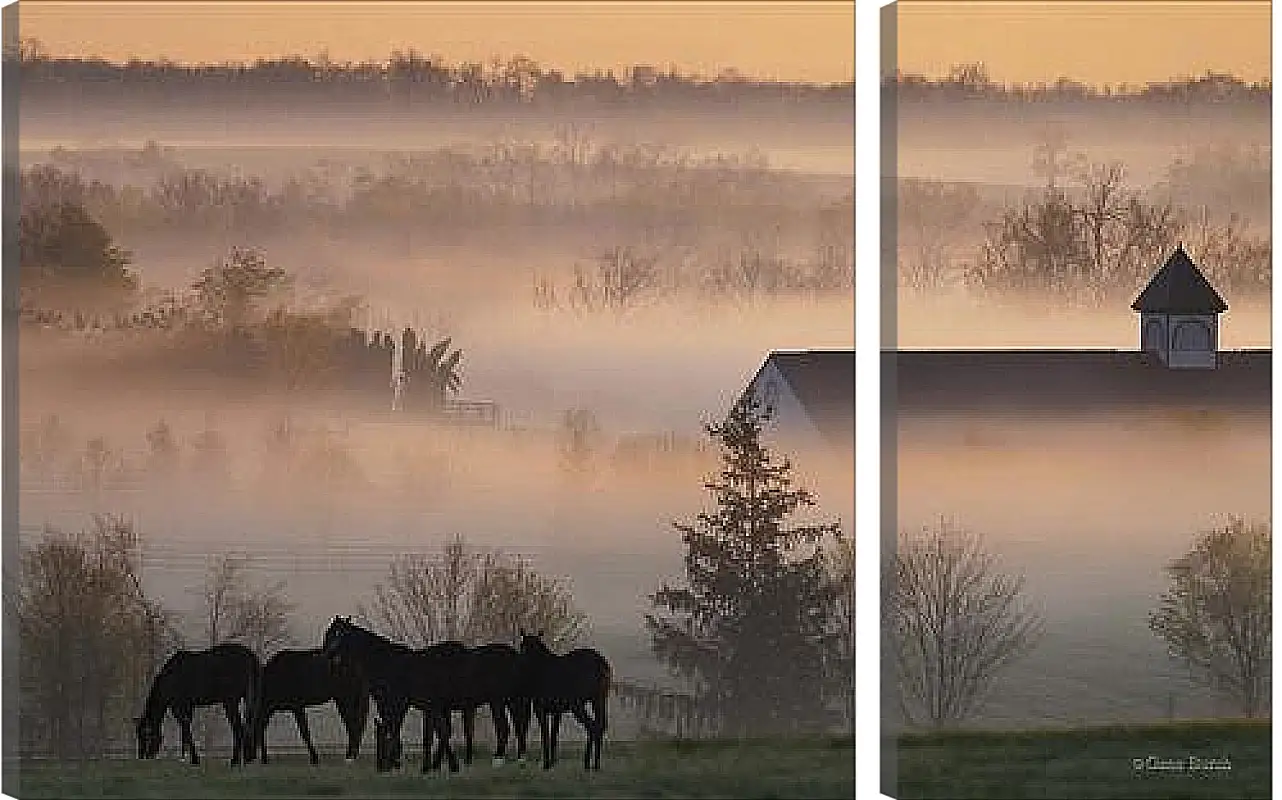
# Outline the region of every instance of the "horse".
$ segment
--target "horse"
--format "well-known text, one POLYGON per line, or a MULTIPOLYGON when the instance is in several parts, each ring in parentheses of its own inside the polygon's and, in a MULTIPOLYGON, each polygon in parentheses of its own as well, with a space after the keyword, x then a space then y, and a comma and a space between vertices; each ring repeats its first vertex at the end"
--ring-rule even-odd
POLYGON ((607 702, 613 673, 607 659, 593 648, 579 648, 562 655, 554 654, 543 641, 542 633, 527 633, 522 630, 520 647, 526 691, 531 698, 534 713, 539 721, 543 755, 543 769, 550 769, 555 762, 561 715, 567 711, 573 714, 589 735, 584 754, 584 769, 599 771, 602 745, 607 724, 607 702), (589 702, 593 707, 591 716, 586 712, 589 702))
POLYGON ((522 663, 519 651, 509 644, 494 643, 466 649, 468 682, 457 690, 458 699, 450 708, 462 712, 465 744, 464 763, 471 765, 473 756, 474 718, 476 709, 483 705, 489 706, 496 735, 496 743, 492 763, 497 766, 506 760, 509 737, 514 730, 516 737, 517 760, 524 761, 530 717, 530 699, 524 692, 522 663))
MULTIPOLYGON (((445 641, 428 649, 466 660, 460 671, 466 678, 449 693, 451 699, 445 700, 447 713, 458 711, 462 715, 465 746, 463 763, 469 765, 473 762, 474 748, 475 712, 480 706, 489 705, 497 739, 492 763, 498 766, 506 761, 509 738, 515 728, 518 760, 524 761, 531 713, 529 698, 522 694, 522 678, 520 653, 510 645, 498 643, 469 648, 456 641, 445 641)), ((376 723, 376 737, 383 736, 390 742, 396 733, 387 729, 380 733, 376 723)), ((396 758, 375 759, 389 769, 396 758)), ((430 726, 425 726, 424 735, 429 741, 433 734, 430 726)), ((388 723, 382 722, 384 729, 391 728, 388 723)))
POLYGON ((466 660, 461 643, 445 643, 418 650, 393 642, 342 617, 335 617, 325 633, 323 650, 328 658, 355 662, 367 677, 380 720, 386 723, 389 737, 399 748, 399 732, 409 707, 419 708, 424 714, 424 758, 422 770, 439 769, 443 758, 448 758, 450 771, 458 772, 458 761, 450 745, 450 707, 457 702, 450 689, 466 682, 466 660), (431 751, 433 731, 441 743, 433 759, 431 751))
POLYGON ((240 644, 224 643, 202 651, 179 650, 166 661, 152 682, 141 716, 135 719, 139 759, 155 759, 162 742, 161 724, 167 711, 171 713, 180 726, 183 751, 190 752, 190 764, 199 765, 199 758, 191 732, 194 708, 222 703, 233 735, 232 767, 252 761, 254 756, 252 732, 242 720, 240 705, 244 701, 246 722, 252 720, 262 682, 262 668, 258 658, 252 651, 240 644))
POLYGON ((268 660, 263 669, 263 680, 253 729, 261 763, 268 763, 266 729, 271 717, 277 712, 287 710, 293 713, 299 733, 307 747, 311 764, 316 765, 319 759, 311 737, 305 708, 334 701, 347 732, 348 744, 345 758, 350 761, 358 757, 369 711, 369 687, 363 675, 354 665, 336 664, 319 649, 287 650, 277 653, 268 660))

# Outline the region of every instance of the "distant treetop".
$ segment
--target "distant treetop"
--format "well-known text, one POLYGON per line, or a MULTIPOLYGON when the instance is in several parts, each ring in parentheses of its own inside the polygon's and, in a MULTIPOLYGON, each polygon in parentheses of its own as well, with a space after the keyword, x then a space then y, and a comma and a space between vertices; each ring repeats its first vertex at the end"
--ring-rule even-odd
POLYGON ((461 103, 508 102, 587 98, 597 102, 667 99, 701 100, 710 95, 731 99, 837 100, 853 103, 853 80, 832 85, 753 78, 729 68, 712 77, 679 73, 673 68, 639 64, 619 74, 607 69, 568 75, 521 55, 478 62, 451 63, 436 55, 425 55, 412 49, 393 51, 385 61, 338 62, 325 57, 283 56, 251 62, 179 63, 163 58, 153 61, 133 59, 120 63, 99 58, 50 55, 39 41, 25 38, 5 49, 5 61, 18 63, 23 89, 39 90, 93 85, 96 92, 135 88, 210 91, 307 88, 312 91, 381 90, 396 96, 412 95, 417 100, 461 103))
POLYGON ((1065 76, 1049 81, 1006 83, 993 80, 982 62, 953 65, 947 76, 933 77, 896 70, 896 75, 883 78, 883 88, 896 90, 899 100, 949 99, 976 98, 1009 101, 1102 101, 1135 100, 1166 103, 1240 102, 1268 106, 1271 96, 1271 79, 1250 82, 1228 73, 1209 71, 1199 76, 1181 76, 1139 84, 1093 85, 1065 76))

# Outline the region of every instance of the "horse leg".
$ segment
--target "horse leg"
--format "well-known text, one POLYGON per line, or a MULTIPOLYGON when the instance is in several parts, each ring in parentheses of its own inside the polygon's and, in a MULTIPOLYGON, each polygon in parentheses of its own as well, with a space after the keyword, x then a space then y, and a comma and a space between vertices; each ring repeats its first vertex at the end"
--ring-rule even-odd
POLYGON ((381 770, 399 769, 401 765, 401 731, 408 708, 398 703, 397 704, 379 705, 379 715, 382 721, 383 737, 386 753, 385 763, 381 770))
POLYGON ((597 725, 595 720, 588 716, 586 702, 581 702, 571 706, 571 712, 575 718, 585 730, 587 737, 584 753, 584 769, 590 771, 596 738, 597 725))
POLYGON ((430 769, 440 768, 440 757, 433 757, 433 740, 439 728, 430 709, 426 708, 423 711, 423 737, 424 759, 421 771, 426 772, 430 769))
POLYGON ((359 755, 361 740, 367 721, 369 706, 368 694, 363 694, 354 704, 350 703, 343 704, 348 708, 342 713, 348 734, 348 745, 345 760, 356 760, 359 755))
POLYGON ((465 742, 465 748, 464 763, 470 766, 473 760, 474 730, 476 706, 470 705, 465 705, 462 710, 464 738, 465 742))
POLYGON ((245 734, 241 719, 238 700, 228 700, 223 703, 225 714, 232 731, 233 743, 233 753, 230 766, 237 766, 241 764, 245 745, 244 738, 245 734))
POLYGON ((501 765, 505 762, 508 741, 510 732, 506 706, 503 702, 495 701, 490 703, 491 716, 495 731, 496 739, 495 753, 492 762, 495 766, 501 765))
POLYGON ((293 712, 297 727, 302 738, 307 747, 309 755, 310 763, 314 766, 320 762, 310 734, 310 730, 305 708, 300 706, 295 708, 293 712))
POLYGON ((431 769, 435 770, 440 768, 443 759, 448 758, 450 772, 458 772, 459 764, 450 744, 450 739, 452 734, 450 712, 446 708, 425 713, 425 757, 423 771, 428 771, 428 755, 431 751, 430 740, 427 730, 429 724, 435 727, 437 739, 440 741, 435 754, 431 761, 431 769))
POLYGON ((549 727, 549 713, 543 709, 536 709, 534 713, 537 715, 540 729, 540 735, 543 759, 543 765, 544 769, 550 769, 551 765, 551 747, 549 727))
POLYGON ((184 709, 180 711, 175 710, 174 715, 178 722, 180 727, 182 746, 189 754, 191 765, 196 766, 199 764, 199 758, 191 731, 192 715, 192 709, 184 709))
POLYGON ((550 759, 549 768, 556 763, 559 734, 559 730, 563 713, 562 709, 558 708, 551 713, 550 731, 551 735, 550 740, 550 759))
POLYGON ((606 704, 608 700, 608 696, 599 696, 593 700, 593 716, 595 727, 596 744, 594 754, 594 770, 599 771, 606 725, 606 704))
POLYGON ((455 773, 459 771, 459 763, 453 750, 450 742, 451 736, 451 719, 450 715, 447 711, 440 716, 438 723, 440 727, 438 734, 444 753, 448 759, 450 772, 455 773))
POLYGON ((265 733, 267 725, 275 709, 269 709, 265 707, 260 718, 256 719, 254 726, 256 740, 259 753, 259 759, 262 764, 268 764, 268 756, 265 733))
POLYGON ((517 761, 522 764, 525 762, 528 743, 528 734, 532 710, 531 703, 525 699, 515 699, 508 702, 508 706, 517 740, 517 761))

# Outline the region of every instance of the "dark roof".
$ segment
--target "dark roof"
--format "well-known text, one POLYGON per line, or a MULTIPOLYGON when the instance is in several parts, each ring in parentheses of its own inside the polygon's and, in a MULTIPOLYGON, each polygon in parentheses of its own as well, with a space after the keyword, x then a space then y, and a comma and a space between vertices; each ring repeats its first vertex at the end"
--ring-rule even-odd
POLYGON ((1180 245, 1132 304, 1132 309, 1139 312, 1156 313, 1222 313, 1229 307, 1180 245))
POLYGON ((835 444, 852 441, 854 433, 854 390, 855 356, 854 350, 808 350, 804 351, 774 351, 768 357, 767 361, 773 361, 808 416, 822 436, 835 444))
POLYGON ((1193 411, 1196 420, 1205 412, 1268 413, 1271 406, 1272 349, 1218 351, 1215 369, 1170 369, 1154 354, 1141 351, 1101 350, 989 350, 900 350, 883 353, 882 386, 893 398, 894 409, 898 414, 971 412, 1001 414, 1023 412, 1061 420, 1065 415, 1138 410, 1150 416, 1173 410, 1193 411))

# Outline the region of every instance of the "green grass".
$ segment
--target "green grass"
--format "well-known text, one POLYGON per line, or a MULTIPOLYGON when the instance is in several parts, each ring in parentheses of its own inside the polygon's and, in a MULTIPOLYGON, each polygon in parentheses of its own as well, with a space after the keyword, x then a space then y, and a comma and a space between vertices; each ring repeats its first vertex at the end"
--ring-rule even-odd
POLYGON ((81 765, 31 761, 20 765, 17 796, 23 799, 100 797, 155 798, 475 797, 708 798, 853 798, 854 752, 851 740, 661 742, 605 742, 601 773, 584 772, 580 742, 562 744, 557 765, 548 773, 535 764, 491 767, 485 743, 473 764, 454 775, 420 773, 421 751, 410 749, 404 771, 378 776, 368 755, 351 765, 332 752, 323 754, 321 764, 312 768, 303 756, 287 756, 233 770, 223 759, 205 760, 198 768, 171 760, 110 760, 81 765))
POLYGON ((1139 798, 1231 798, 1238 800, 1271 796, 1271 723, 1215 721, 1022 732, 955 732, 900 736, 898 755, 898 799, 918 798, 1025 798, 1072 798, 1076 800, 1139 798), (1191 770, 1175 771, 1136 770, 1132 760, 1151 757, 1188 762, 1188 757, 1230 759, 1231 769, 1224 771, 1191 770))

